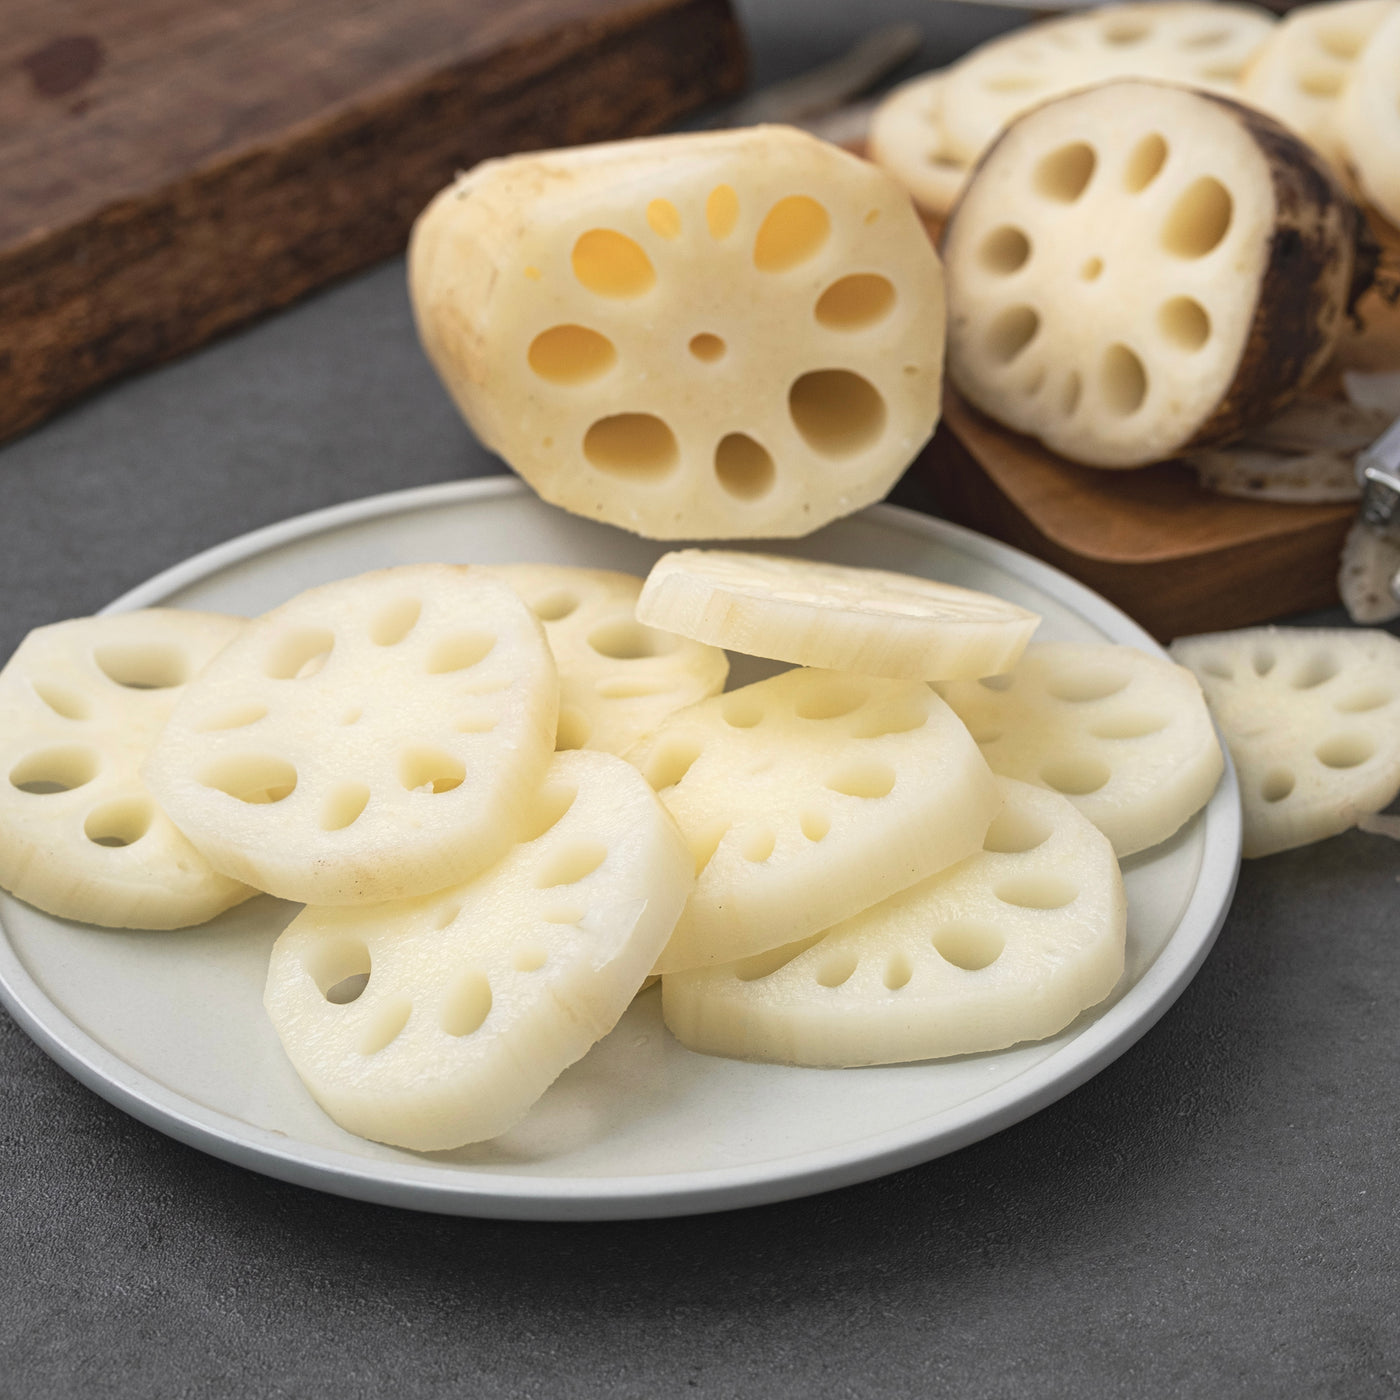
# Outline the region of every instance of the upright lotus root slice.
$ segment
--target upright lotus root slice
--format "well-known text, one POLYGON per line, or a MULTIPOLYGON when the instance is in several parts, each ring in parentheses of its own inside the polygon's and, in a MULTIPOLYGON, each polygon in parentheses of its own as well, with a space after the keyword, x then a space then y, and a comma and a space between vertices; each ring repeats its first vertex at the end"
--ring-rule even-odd
POLYGON ((1179 639, 1171 647, 1174 656, 1197 675, 1238 769, 1243 811, 1243 855, 1254 858, 1318 841, 1356 825, 1361 816, 1382 810, 1400 791, 1400 641, 1383 631, 1258 628, 1179 639))
POLYGON ((1394 4, 1361 53, 1336 112, 1336 128, 1347 166, 1356 179, 1365 198, 1379 210, 1391 224, 1400 229, 1400 4, 1394 4))
POLYGON ((723 650, 639 623, 635 611, 643 580, 633 575, 596 569, 538 564, 489 566, 488 571, 508 583, 541 620, 559 671, 560 703, 556 749, 590 748, 621 755, 654 729, 672 712, 722 691, 730 663, 723 650))
POLYGON ((1312 378, 1337 342, 1354 289, 1369 277, 1373 265, 1355 254, 1361 219, 1317 154, 1266 116, 1212 95, 1136 81, 1115 83, 1060 99, 1025 116, 988 152, 953 215, 945 236, 950 315, 949 369, 956 386, 989 416, 1076 461, 1103 467, 1136 467, 1232 437, 1275 414, 1312 378))
POLYGON ((767 555, 714 550, 685 550, 666 555, 652 568, 638 605, 638 616, 653 624, 739 652, 819 668, 900 679, 974 678, 1008 671, 1019 658, 1040 620, 1038 615, 991 595, 905 574, 767 555))
POLYGON ((663 979, 663 1010, 671 1032, 691 1050, 746 1059, 831 1067, 890 1063, 988 1051, 1052 1036, 1113 991, 1125 965, 1126 904, 1118 865, 1108 841, 1062 796, 1002 778, 1005 806, 989 828, 981 852, 810 939, 725 966, 669 975, 663 979))
POLYGON ((283 932, 272 953, 264 1003, 287 1053, 312 1095, 340 1125, 362 1136, 427 1152, 497 1136, 522 1116, 554 1079, 617 1023, 663 947, 692 884, 691 858, 674 826, 641 777, 619 758, 594 752, 557 755, 534 805, 535 834, 474 880, 425 897, 357 909, 309 908, 283 932))
POLYGON ((944 318, 941 268, 904 189, 877 167, 794 129, 765 128, 654 138, 487 162, 439 195, 414 228, 409 281, 424 347, 472 428, 548 501, 655 539, 801 535, 883 497, 929 436, 939 416, 944 318))
POLYGON ((1030 645, 1016 669, 1005 677, 940 684, 938 690, 968 726, 994 772, 1054 790, 1064 795, 1110 839, 1118 856, 1125 857, 1167 839, 1210 799, 1223 770, 1223 757, 1199 686, 1189 671, 1161 657, 1114 645, 1050 642, 1030 645))
POLYGON ((680 711, 627 757, 642 770, 678 822, 695 858, 697 887, 656 970, 663 973, 745 957, 810 935, 973 853, 1001 803, 995 780, 964 726, 924 683, 861 678, 813 670, 793 670, 680 711))
POLYGON ((186 684, 243 629, 244 620, 219 614, 154 609, 63 622, 31 631, 0 673, 0 856, 0 886, 50 914, 109 927, 167 929, 202 923, 255 892, 215 871, 158 808, 140 774, 141 765, 186 684))
POLYGON ((1005 128, 1028 110, 1073 91, 1124 78, 1143 78, 1229 94, 1237 93, 1241 71, 1275 28, 1271 13, 1252 5, 1184 2, 1108 5, 1020 29, 985 43, 949 72, 941 119, 953 153, 973 163, 1005 128))
POLYGON ((1240 99, 1276 117, 1342 170, 1346 164, 1345 151, 1336 130, 1337 105, 1350 80, 1358 58, 1384 18, 1400 9, 1396 0, 1336 0, 1299 6, 1277 25, 1250 62, 1241 81, 1240 99))
POLYGON ((425 893, 470 877, 497 859, 514 838, 553 751, 558 697, 557 674, 539 621, 504 582, 463 566, 428 564, 391 568, 311 589, 251 623, 181 697, 146 765, 146 779, 168 813, 216 868, 283 898, 318 904, 364 904, 425 893))
POLYGON ((903 184, 923 211, 941 218, 953 207, 969 175, 971 165, 953 152, 942 117, 948 82, 948 70, 938 70, 901 84, 880 101, 872 116, 868 136, 868 156, 903 184))

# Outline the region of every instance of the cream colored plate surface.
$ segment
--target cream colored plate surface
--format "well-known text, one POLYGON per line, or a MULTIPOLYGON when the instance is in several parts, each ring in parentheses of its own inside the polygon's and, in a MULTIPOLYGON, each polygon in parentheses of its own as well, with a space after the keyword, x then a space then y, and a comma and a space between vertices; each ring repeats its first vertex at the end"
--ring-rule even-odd
MULTIPOLYGON (((702 1212, 789 1198, 883 1175, 977 1141, 1055 1101, 1124 1051, 1168 1008, 1205 958, 1228 908, 1238 867, 1241 818, 1232 771, 1207 808, 1170 842, 1125 863, 1129 916, 1127 973, 1112 997, 1049 1042, 955 1060, 857 1070, 803 1070, 702 1057, 682 1049, 662 1027, 658 990, 643 993, 611 1035, 561 1077, 519 1126, 492 1142, 444 1154, 417 1155, 355 1138, 324 1117, 295 1077, 260 1006, 268 951, 296 907, 261 896, 202 929, 171 933, 113 932, 60 921, 0 894, 0 998, 23 1027, 60 1064, 109 1101, 174 1138, 268 1175, 356 1198, 445 1213, 536 1219, 632 1218, 702 1212)), ((317 583, 395 563, 548 561, 645 572, 665 548, 547 507, 510 477, 395 493, 300 517, 228 543, 169 570, 111 604, 113 610, 161 604, 253 614, 317 583)), ((1043 615, 1041 638, 1118 641, 1156 651, 1155 643, 1112 606, 1051 568, 970 532, 893 507, 878 506, 802 540, 760 547, 842 563, 908 571, 1000 594, 1043 615)), ((731 687, 769 673, 740 656, 731 687)))

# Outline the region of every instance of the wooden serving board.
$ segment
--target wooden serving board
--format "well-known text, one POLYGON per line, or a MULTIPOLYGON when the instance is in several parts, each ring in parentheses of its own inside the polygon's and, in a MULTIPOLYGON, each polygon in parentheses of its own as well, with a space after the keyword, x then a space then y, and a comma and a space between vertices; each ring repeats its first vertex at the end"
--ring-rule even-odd
MULTIPOLYGON (((1250 625, 1336 604, 1340 548, 1356 513, 1355 505, 1289 505, 1236 499, 1201 489, 1192 470, 1175 461, 1122 472, 1083 467, 1052 454, 1035 441, 1003 429, 970 406, 948 386, 941 429, 915 470, 923 475, 941 513, 1047 560, 1099 591, 1161 640, 1198 632, 1250 625)), ((1366 331, 1350 338, 1338 355, 1341 362, 1370 369, 1400 368, 1400 310, 1372 292, 1361 305, 1366 331)), ((1400 265, 1400 235, 1382 232, 1393 265, 1400 265)))
POLYGON ((726 0, 230 0, 7 0, 0 30, 0 439, 35 424, 66 401, 114 376, 183 352, 219 332, 400 250, 416 213, 457 172, 491 155, 658 131, 704 103, 740 90, 745 66, 741 35, 726 0))

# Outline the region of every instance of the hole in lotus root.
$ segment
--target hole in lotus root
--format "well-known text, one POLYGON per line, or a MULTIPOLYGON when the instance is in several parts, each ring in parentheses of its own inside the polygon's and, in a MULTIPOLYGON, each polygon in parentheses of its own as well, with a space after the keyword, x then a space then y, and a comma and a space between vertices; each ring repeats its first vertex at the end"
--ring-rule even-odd
POLYGON ((1107 348, 1102 358, 1100 380, 1103 399, 1110 410, 1124 417, 1132 415, 1141 408, 1146 398, 1148 385, 1146 369, 1137 354, 1125 345, 1113 344, 1107 348))
POLYGON ((529 973, 541 970, 547 962, 547 953, 541 948, 526 948, 518 951, 514 956, 513 963, 516 970, 523 973, 529 973))
POLYGON ((1163 336, 1177 348, 1190 352, 1200 350, 1210 338, 1212 329, 1209 314, 1199 302, 1190 297, 1178 296, 1163 303, 1158 312, 1158 324, 1163 336))
POLYGON ((1342 68, 1319 68, 1308 69, 1297 76, 1298 85, 1303 92, 1310 96, 1323 99, 1334 99, 1341 93, 1346 81, 1346 72, 1342 68))
POLYGON ((1366 44, 1367 37, 1366 30, 1340 26, 1321 26, 1316 33, 1317 43, 1330 55, 1345 62, 1355 61, 1366 44))
POLYGON ((1088 259, 1082 266, 1079 275, 1083 281, 1095 281, 1101 276, 1104 269, 1104 263, 1101 257, 1095 256, 1088 259))
POLYGON ((803 687, 794 705, 794 711, 798 718, 813 720, 830 720, 850 714, 866 702, 870 690, 858 682, 834 676, 812 676, 803 687))
POLYGON ((449 674, 469 669, 480 663, 496 646, 497 638, 492 632, 475 630, 457 634, 440 640, 434 644, 427 657, 426 670, 428 674, 449 674))
POLYGON ((1262 678, 1270 674, 1276 665, 1277 658, 1273 648, 1267 645, 1262 644, 1255 647, 1251 660, 1255 673, 1262 678))
POLYGON ((214 713, 198 721, 195 727, 198 732, 216 732, 248 727, 265 717, 268 712, 267 705, 257 702, 244 702, 235 704, 214 713))
POLYGON ((690 353, 702 362, 711 363, 718 361, 726 354, 727 347, 722 337, 709 333, 701 333, 692 337, 688 346, 690 353))
POLYGON ((1028 909, 1053 910, 1067 906, 1077 898, 1079 889, 1067 879, 1047 871, 1009 878, 999 883, 993 891, 996 898, 1007 904, 1028 909))
POLYGON ((1051 836, 1052 830, 1050 824, 1037 814, 1023 809, 1009 806, 1002 810, 989 826, 983 842, 984 851, 1002 854, 1022 854, 1038 848, 1051 836))
POLYGON ((894 286, 886 277, 876 274, 851 274, 840 279, 825 290, 816 304, 815 315, 818 323, 829 329, 842 332, 857 331, 876 324, 889 315, 897 301, 894 286))
POLYGON ((630 237, 611 229, 594 229, 583 234, 574 245, 572 260, 574 275, 583 286, 597 294, 613 298, 633 298, 649 290, 656 281, 654 268, 644 250, 630 237))
POLYGON ((400 758, 399 773, 402 786, 410 792, 425 794, 442 794, 458 789, 465 777, 465 765, 458 757, 439 750, 424 747, 407 750, 400 758))
POLYGON ((49 709, 62 718, 78 721, 89 719, 91 711, 87 698, 78 692, 60 684, 47 680, 38 680, 31 683, 36 695, 49 709))
POLYGON ((277 680, 306 679, 318 673, 328 661, 335 644, 334 633, 322 628, 295 628, 283 632, 273 639, 267 655, 265 673, 269 678, 277 680))
POLYGON ((1113 17, 1100 25, 1100 34, 1106 44, 1117 47, 1125 47, 1140 43, 1146 39, 1151 32, 1151 26, 1147 22, 1123 17, 1113 17))
POLYGON ((1015 682, 1015 676, 1010 672, 1005 674, 981 677, 978 682, 982 687, 995 692, 1005 692, 1010 690, 1015 682))
POLYGON ((1093 147, 1084 142, 1073 142, 1042 158, 1035 169, 1033 180, 1036 190, 1045 197, 1063 203, 1073 203, 1081 197, 1092 179, 1097 163, 1097 157, 1093 147))
POLYGON ((398 1036, 407 1024, 412 1008, 411 1003, 406 998, 396 997, 389 1001, 374 1014, 359 1044, 360 1053, 366 1057, 375 1055, 389 1046, 398 1036))
POLYGON ((713 189, 707 198, 705 210, 707 226, 712 237, 718 240, 727 238, 737 224, 739 213, 739 202, 736 192, 729 185, 721 185, 713 189))
POLYGON ((1162 731, 1169 722, 1167 715, 1147 710, 1135 710, 1104 718, 1091 727, 1090 732, 1094 737, 1107 740, 1125 740, 1145 737, 1162 731))
POLYGON ((190 667, 188 659, 183 650, 173 645, 156 643, 125 643, 100 646, 94 649, 93 658, 99 669, 115 684, 129 689, 164 689, 182 685, 189 679, 190 667))
POLYGON ((776 844, 776 834, 771 830, 759 830, 745 836, 739 848, 740 854, 745 860, 756 864, 766 862, 772 854, 776 844))
POLYGON ((462 904, 454 900, 448 900, 439 910, 432 920, 432 925, 435 931, 441 931, 453 925, 461 914, 462 904))
POLYGON ((1287 769, 1278 768, 1272 770, 1265 775, 1260 788, 1260 795, 1265 802, 1272 804, 1285 800, 1292 792, 1296 784, 1295 774, 1287 769))
POLYGON ((1214 656, 1208 656, 1199 663, 1200 669, 1206 674, 1222 680, 1232 680, 1234 676, 1234 667, 1229 661, 1219 655, 1214 656))
POLYGON ((697 741, 686 739, 669 739, 662 742, 647 762, 645 773, 648 782, 655 791, 660 792, 677 785, 682 781, 701 753, 701 746, 697 741))
POLYGON ((1331 736, 1313 751, 1319 762, 1332 769, 1347 769, 1359 766, 1369 760, 1375 752, 1375 745, 1371 737, 1360 734, 1351 733, 1331 736))
POLYGON ((608 338, 597 331, 575 324, 562 324, 543 332, 531 342, 527 355, 528 362, 532 370, 543 379, 559 385, 574 385, 594 381, 612 368, 617 359, 616 349, 608 338))
POLYGON ((1037 335, 1041 324, 1040 316, 1032 307, 1018 304, 1002 312, 991 322, 986 335, 986 348, 993 359, 1003 365, 1009 364, 1019 356, 1037 335))
POLYGON ((604 679, 595 683, 595 692, 601 699, 618 700, 648 697, 671 692, 675 687, 674 681, 665 677, 646 678, 625 676, 604 679))
POLYGON ((89 840, 100 846, 118 848, 130 846, 141 839, 148 831, 154 817, 154 807, 145 798, 124 798, 102 804, 89 813, 84 823, 84 832, 89 840))
POLYGON ((496 726, 497 717, 493 715, 477 713, 469 713, 460 716, 453 722, 453 727, 458 733, 469 734, 478 734, 492 732, 496 726))
POLYGON ((734 975, 740 982, 750 982, 762 979, 775 973, 792 962, 825 937, 825 930, 814 935, 738 961, 734 966, 734 975))
POLYGON ((725 822, 717 822, 691 835, 688 839, 694 863, 695 877, 699 878, 715 855, 729 828, 725 822))
POLYGON ((1168 252, 1186 259, 1197 259, 1207 255, 1220 245, 1229 230, 1233 213, 1233 199, 1226 187, 1214 177, 1204 176, 1192 183, 1177 199, 1163 226, 1161 243, 1168 252))
POLYGON ((1216 47, 1225 42, 1230 36, 1228 30, 1218 29, 1211 29, 1186 36, 1180 42, 1180 47, 1189 50, 1199 50, 1212 47, 1216 47))
POLYGON ((796 430, 811 449, 821 455, 833 458, 852 456, 865 450, 878 441, 885 427, 886 411, 884 400, 874 386, 860 376, 846 370, 822 370, 807 373, 794 382, 789 392, 789 409, 796 430))
POLYGON ((674 205, 666 199, 659 198, 651 200, 646 209, 646 216, 649 227, 659 236, 668 240, 673 240, 680 236, 682 229, 681 215, 674 205))
POLYGON ((522 844, 537 840, 555 827, 571 809, 577 797, 577 788, 568 784, 551 783, 543 787, 537 795, 534 806, 517 839, 522 844))
POLYGON ((1333 701, 1333 708, 1342 713, 1364 713, 1383 707, 1394 699, 1394 693, 1379 685, 1363 686, 1333 701))
POLYGON ((734 728, 747 729, 757 725, 764 719, 765 711, 761 701, 756 697, 741 690, 732 693, 724 697, 720 706, 721 717, 725 723, 734 728))
POLYGON ((334 1004, 346 1004, 355 1000, 362 994, 371 973, 371 957, 367 946, 363 941, 344 937, 332 937, 315 945, 303 955, 303 968, 315 983, 324 998, 334 1004))
POLYGON ((1137 142, 1129 156, 1123 171, 1123 184, 1128 193, 1135 194, 1142 192, 1157 178, 1165 164, 1169 148, 1164 138, 1159 133, 1151 133, 1137 142))
POLYGON ((341 830, 350 826, 360 817, 368 803, 370 796, 370 789, 362 783, 341 783, 333 790, 324 803, 321 819, 322 828, 327 831, 341 830))
POLYGON ((714 465, 716 477, 722 489, 735 499, 748 500, 760 498, 770 490, 775 480, 775 467, 771 454, 762 445, 746 434, 737 432, 726 435, 716 447, 714 465))
POLYGON ((1086 703, 1106 698, 1123 690, 1129 682, 1129 674, 1117 667, 1087 666, 1081 669, 1052 672, 1046 679, 1046 692, 1054 698, 1071 703, 1086 703))
POLYGON ((372 643, 384 647, 398 644, 412 631, 421 616, 422 604, 420 599, 411 597, 397 599, 381 608, 374 617, 369 627, 369 636, 372 643))
POLYGON ((906 696, 874 706, 857 717, 850 726, 849 732, 853 738, 870 739, 890 734, 905 733, 921 728, 928 721, 928 707, 913 695, 906 696))
POLYGON ((993 274, 1008 276, 1020 270, 1029 260, 1031 252, 1030 240, 1022 230, 1010 225, 1004 225, 992 231, 983 242, 979 251, 982 265, 993 274))
POLYGON ((882 976, 883 983, 889 991, 899 991, 908 984, 913 974, 913 966, 911 961, 904 953, 896 952, 887 959, 882 976))
POLYGON ((1083 796, 1099 790, 1107 783, 1111 775, 1110 767, 1100 759, 1081 754, 1053 761, 1043 766, 1040 771, 1040 780, 1051 789, 1067 796, 1083 796))
POLYGON ((565 844, 562 848, 550 854, 541 868, 536 881, 536 888, 547 889, 577 883, 595 871, 605 860, 608 854, 606 846, 598 842, 573 841, 565 844))
POLYGON ((821 961, 816 971, 816 980, 822 986, 830 988, 838 987, 848 981, 855 971, 858 964, 858 956, 853 952, 842 950, 831 954, 821 961))
POLYGON ((1061 400, 1061 411, 1067 417, 1072 416, 1076 411, 1081 400, 1082 392, 1082 376, 1076 371, 1071 371, 1066 378, 1062 389, 1061 400))
POLYGON ((780 199, 766 215, 755 238, 753 260, 757 270, 771 273, 785 271, 809 260, 819 252, 830 236, 831 223, 829 214, 823 205, 808 196, 796 195, 780 199))
POLYGON ((1038 76, 1021 72, 1010 72, 992 75, 982 81, 985 90, 996 93, 1013 93, 1034 91, 1044 86, 1044 80, 1038 76))
POLYGON ((679 460, 679 449, 674 433, 662 419, 647 413, 623 413, 596 420, 587 431, 583 443, 584 456, 597 470, 622 478, 637 480, 658 479, 673 471, 679 460))
POLYGON ((989 925, 966 920, 949 923, 937 930, 931 937, 932 946, 945 961, 958 968, 971 972, 982 970, 996 961, 1005 948, 1005 936, 989 925))
POLYGON ((576 905, 561 904, 552 906, 543 914, 543 922, 559 925, 575 925, 581 920, 584 914, 583 909, 576 905))
POLYGON ((224 756, 207 765, 199 775, 200 784, 221 792, 238 801, 251 805, 267 805, 285 800, 296 788, 298 777, 295 767, 284 759, 269 754, 235 754, 224 756))
POLYGON ((485 1021, 492 1007, 492 993, 488 979, 480 971, 472 970, 460 976, 444 1000, 441 1015, 441 1027, 447 1035, 458 1038, 464 1037, 477 1031, 485 1021))
POLYGON ((1290 679, 1291 686, 1298 690, 1312 689, 1329 681, 1338 674, 1340 668, 1335 658, 1325 653, 1311 653, 1300 666, 1296 668, 1290 679))
POLYGON ((799 820, 800 828, 804 837, 814 843, 821 842, 830 831, 830 819, 826 813, 814 810, 807 810, 801 813, 799 820))
POLYGON ((867 761, 851 763, 827 778, 825 785, 829 790, 849 796, 866 799, 883 798, 891 792, 896 782, 895 770, 888 764, 867 761))
POLYGON ((588 645, 600 655, 614 660, 630 660, 663 656, 675 652, 680 640, 676 635, 649 627, 629 617, 621 617, 599 624, 588 635, 588 645))
POLYGON ((550 592, 532 603, 532 610, 542 622, 560 621, 572 614, 578 607, 581 601, 575 592, 565 589, 550 592))

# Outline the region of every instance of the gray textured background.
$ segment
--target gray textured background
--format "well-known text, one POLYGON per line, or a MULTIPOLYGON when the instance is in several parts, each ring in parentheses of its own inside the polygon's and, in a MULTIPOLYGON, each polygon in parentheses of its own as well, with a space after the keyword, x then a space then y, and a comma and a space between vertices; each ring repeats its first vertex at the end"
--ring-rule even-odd
MULTIPOLYGON (((878 1182, 784 1205, 691 1220, 586 1226, 522 1225, 439 1218, 348 1202, 265 1179, 191 1151, 126 1118, 65 1075, 0 1014, 0 1396, 482 1396, 1390 1396, 1400 1390, 1396 1123, 1400 1121, 1398 848, 1357 834, 1247 865, 1218 947, 1176 1006, 1134 1049, 1070 1097, 979 1146, 878 1182)), ((290 514, 392 488, 499 470, 470 440, 415 349, 399 265, 389 265, 179 363, 104 392, 0 453, 0 657, 32 626, 85 612, 190 553, 290 514)), ((1010 17, 935 3, 809 4, 746 3, 760 82, 820 61, 880 18, 918 14, 931 36, 925 59, 941 61, 1010 17)))

